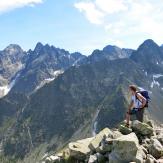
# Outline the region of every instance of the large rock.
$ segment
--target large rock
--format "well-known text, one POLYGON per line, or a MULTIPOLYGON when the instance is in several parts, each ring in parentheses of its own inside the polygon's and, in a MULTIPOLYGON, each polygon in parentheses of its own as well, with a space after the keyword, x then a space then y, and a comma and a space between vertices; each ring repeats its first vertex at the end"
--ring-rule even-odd
POLYGON ((122 134, 126 135, 131 133, 132 131, 132 129, 123 125, 121 125, 119 126, 119 130, 122 134))
POLYGON ((157 161, 152 155, 148 154, 147 153, 147 157, 145 163, 157 163, 157 161))
POLYGON ((96 155, 90 155, 88 163, 97 163, 98 159, 96 155))
POLYGON ((73 157, 80 160, 85 160, 88 155, 89 155, 91 151, 89 147, 88 147, 90 143, 93 139, 94 138, 89 138, 81 140, 80 140, 76 142, 69 143, 68 149, 69 148, 70 157, 73 157))
POLYGON ((96 152, 103 154, 110 152, 111 152, 112 149, 113 139, 109 138, 104 139, 106 140, 102 140, 101 144, 98 148, 97 146, 96 152))
POLYGON ((134 160, 136 157, 138 153, 139 149, 138 139, 136 135, 134 134, 136 133, 130 133, 132 134, 124 135, 114 140, 113 141, 113 149, 109 156, 109 163, 111 162, 112 163, 127 162, 134 161, 134 160))
POLYGON ((160 142, 156 139, 152 139, 151 142, 151 143, 148 148, 149 153, 157 159, 159 159, 162 155, 163 157, 163 147, 160 142))
POLYGON ((122 134, 117 128, 117 130, 113 130, 113 138, 115 139, 123 135, 122 134))
POLYGON ((103 139, 108 138, 106 137, 111 137, 112 138, 113 137, 113 133, 110 129, 106 128, 104 129, 99 133, 95 136, 95 137, 91 142, 89 146, 89 147, 92 151, 96 151, 96 150, 100 145, 103 139))
POLYGON ((153 129, 152 127, 145 123, 143 123, 137 120, 136 120, 132 122, 131 126, 132 128, 135 132, 144 136, 149 136, 153 135, 154 130, 153 129))

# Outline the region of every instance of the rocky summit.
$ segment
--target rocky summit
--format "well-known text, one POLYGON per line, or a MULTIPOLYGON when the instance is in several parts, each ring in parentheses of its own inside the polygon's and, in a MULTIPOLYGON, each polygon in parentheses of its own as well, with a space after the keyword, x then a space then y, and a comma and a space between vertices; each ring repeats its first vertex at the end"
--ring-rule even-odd
POLYGON ((54 153, 54 154, 47 156, 42 159, 41 163, 163 163, 163 128, 159 125, 154 125, 151 121, 145 122, 147 123, 142 123, 136 120, 131 122, 130 128, 126 127, 123 121, 120 125, 118 129, 114 128, 114 129, 105 128, 93 137, 88 138, 71 142, 63 149, 54 153))

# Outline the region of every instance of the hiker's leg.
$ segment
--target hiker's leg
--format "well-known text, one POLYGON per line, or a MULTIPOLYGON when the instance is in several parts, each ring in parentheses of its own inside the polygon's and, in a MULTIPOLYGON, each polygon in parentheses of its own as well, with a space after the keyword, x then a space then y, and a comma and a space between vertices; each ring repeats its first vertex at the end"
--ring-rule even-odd
POLYGON ((138 121, 143 122, 144 118, 144 109, 142 109, 136 112, 136 116, 137 120, 140 120, 138 121))
POLYGON ((126 114, 126 124, 129 124, 129 118, 130 120, 129 116, 128 111, 126 114))
POLYGON ((128 126, 130 121, 131 115, 130 111, 129 110, 126 114, 126 123, 128 126))

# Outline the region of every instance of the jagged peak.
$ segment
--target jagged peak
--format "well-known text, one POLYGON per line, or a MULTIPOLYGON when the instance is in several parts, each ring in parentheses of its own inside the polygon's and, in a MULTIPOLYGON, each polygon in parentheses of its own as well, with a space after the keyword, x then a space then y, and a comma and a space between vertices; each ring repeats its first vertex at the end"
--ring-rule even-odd
POLYGON ((5 52, 10 55, 12 55, 16 53, 23 53, 23 49, 17 44, 11 44, 7 46, 4 50, 4 52, 5 52))
POLYGON ((122 49, 117 46, 113 45, 108 45, 104 47, 103 50, 104 51, 110 51, 118 49, 122 49))
POLYGON ((159 49, 159 47, 152 39, 148 39, 146 40, 140 45, 138 49, 146 47, 153 47, 151 48, 155 47, 158 47, 159 49))
POLYGON ((16 49, 21 50, 23 49, 17 44, 9 44, 4 50, 16 49))
POLYGON ((38 42, 35 47, 34 51, 37 52, 38 52, 45 46, 40 42, 38 42))

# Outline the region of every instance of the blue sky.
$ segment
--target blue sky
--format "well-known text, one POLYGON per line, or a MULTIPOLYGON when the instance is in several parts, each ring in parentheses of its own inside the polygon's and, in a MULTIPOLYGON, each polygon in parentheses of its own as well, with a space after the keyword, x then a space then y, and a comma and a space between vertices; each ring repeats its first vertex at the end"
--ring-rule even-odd
POLYGON ((48 43, 53 45, 71 51, 69 52, 79 51, 86 55, 90 54, 95 49, 101 49, 108 44, 117 45, 121 47, 136 48, 146 39, 151 38, 159 45, 163 43, 163 5, 162 0, 85 0, 4 0, 6 1, 0 0, 0 31, 1 35, 0 40, 0 49, 5 48, 8 44, 13 43, 19 44, 23 49, 27 50, 30 48, 34 48, 37 42, 41 42, 44 44, 48 43))

